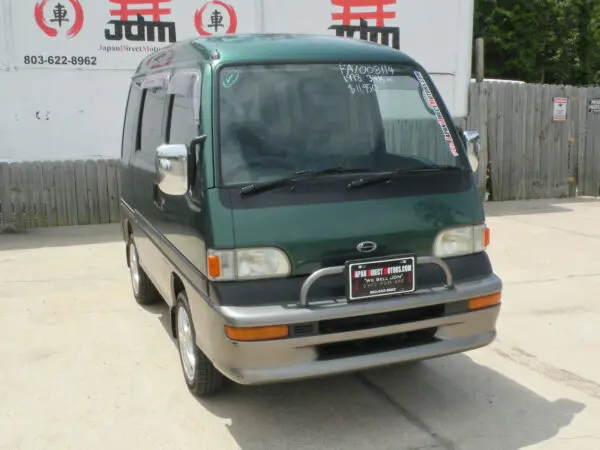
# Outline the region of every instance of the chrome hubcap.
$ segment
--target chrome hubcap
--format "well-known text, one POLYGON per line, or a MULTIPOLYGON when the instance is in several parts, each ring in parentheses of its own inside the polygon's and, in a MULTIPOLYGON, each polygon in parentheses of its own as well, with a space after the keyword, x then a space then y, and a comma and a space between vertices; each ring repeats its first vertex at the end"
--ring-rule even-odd
POLYGON ((140 276, 138 262, 138 257, 136 249, 131 241, 129 248, 129 258, 130 272, 133 289, 136 296, 137 296, 139 292, 140 282, 140 276))
POLYGON ((196 357, 195 350, 195 345, 192 332, 191 325, 188 315, 185 309, 181 305, 178 307, 177 320, 178 343, 180 352, 185 374, 188 381, 192 382, 194 378, 195 374, 196 357))

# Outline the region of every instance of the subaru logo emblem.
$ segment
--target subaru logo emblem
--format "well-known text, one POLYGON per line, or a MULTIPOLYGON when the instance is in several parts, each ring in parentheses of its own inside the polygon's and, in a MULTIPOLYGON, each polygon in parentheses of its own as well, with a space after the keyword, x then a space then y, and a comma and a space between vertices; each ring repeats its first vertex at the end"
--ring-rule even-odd
POLYGON ((377 249, 377 245, 375 242, 369 241, 366 241, 359 243, 356 248, 359 252, 367 253, 375 251, 377 249))

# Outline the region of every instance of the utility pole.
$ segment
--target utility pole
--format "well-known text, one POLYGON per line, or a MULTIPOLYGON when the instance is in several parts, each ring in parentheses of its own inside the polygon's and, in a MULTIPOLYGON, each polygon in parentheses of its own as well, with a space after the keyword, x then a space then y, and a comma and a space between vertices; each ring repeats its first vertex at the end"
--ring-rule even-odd
POLYGON ((595 0, 582 0, 579 4, 579 18, 578 23, 579 27, 579 41, 578 50, 580 62, 580 74, 578 83, 583 84, 585 86, 592 84, 593 78, 593 73, 591 63, 592 58, 594 55, 594 45, 591 26, 592 26, 592 13, 594 9, 594 4, 595 0))
POLYGON ((475 74, 476 82, 479 83, 483 82, 484 78, 484 38, 476 38, 475 45, 475 74))

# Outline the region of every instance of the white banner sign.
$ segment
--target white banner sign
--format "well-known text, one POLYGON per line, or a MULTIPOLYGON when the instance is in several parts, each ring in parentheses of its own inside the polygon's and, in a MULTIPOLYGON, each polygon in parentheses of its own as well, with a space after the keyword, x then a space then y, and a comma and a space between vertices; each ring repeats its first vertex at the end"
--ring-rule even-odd
POLYGON ((255 30, 255 2, 248 0, 19 0, 12 3, 12 21, 14 28, 15 66, 20 67, 103 69, 134 69, 144 56, 176 41, 196 36, 221 35, 235 33, 247 33, 255 30))
POLYGON ((6 69, 91 70, 134 70, 144 57, 176 41, 203 36, 255 33, 294 33, 352 37, 372 40, 400 49, 416 59, 432 76, 455 117, 466 117, 471 60, 473 0, 0 0, 6 6, 0 9, 0 19, 9 24, 8 42, 0 41, 0 71, 4 61, 6 69))
POLYGON ((455 42, 450 42, 458 35, 457 23, 445 19, 455 13, 461 0, 174 0, 10 0, 10 12, 13 25, 14 64, 18 67, 42 66, 47 68, 118 69, 134 70, 141 58, 173 42, 191 37, 260 32, 276 33, 283 32, 361 37, 368 39, 375 37, 377 41, 409 52, 430 70, 454 73, 456 61, 455 42), (446 34, 444 52, 437 41, 442 34, 446 34), (435 20, 428 9, 435 9, 440 16, 435 20), (438 32, 430 36, 432 29, 438 32))

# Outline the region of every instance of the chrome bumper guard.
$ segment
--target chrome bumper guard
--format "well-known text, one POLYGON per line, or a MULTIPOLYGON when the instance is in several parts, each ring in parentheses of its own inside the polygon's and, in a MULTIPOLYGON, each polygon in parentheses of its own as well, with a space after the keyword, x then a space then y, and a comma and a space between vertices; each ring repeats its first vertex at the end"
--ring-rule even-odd
MULTIPOLYGON (((313 284, 319 279, 323 277, 341 274, 344 272, 345 266, 334 266, 321 269, 314 272, 306 279, 301 288, 298 306, 304 308, 309 307, 308 297, 308 293, 313 284)), ((416 261, 416 265, 422 265, 433 264, 439 266, 444 272, 446 279, 445 287, 448 289, 453 289, 454 287, 453 277, 449 267, 442 259, 434 257, 417 257, 416 261)))

